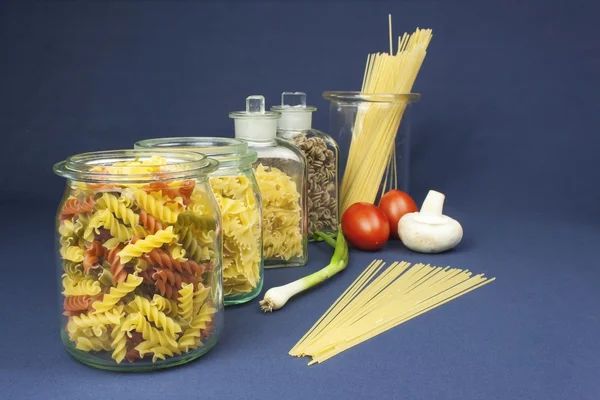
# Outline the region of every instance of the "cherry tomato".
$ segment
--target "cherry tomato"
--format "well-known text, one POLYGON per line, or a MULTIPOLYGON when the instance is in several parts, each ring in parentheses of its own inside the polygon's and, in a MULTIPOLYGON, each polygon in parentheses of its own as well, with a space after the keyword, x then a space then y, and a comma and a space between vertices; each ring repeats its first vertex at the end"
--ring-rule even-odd
POLYGON ((399 221, 405 214, 410 213, 417 212, 418 208, 413 199, 405 192, 398 190, 392 190, 383 195, 379 203, 379 207, 385 214, 389 222, 391 236, 396 239, 399 239, 398 230, 398 225, 399 221))
POLYGON ((389 224, 386 215, 376 206, 372 204, 364 202, 360 202, 352 205, 345 211, 342 217, 342 230, 347 241, 355 247, 362 250, 372 251, 382 248, 388 239, 390 231, 389 224))

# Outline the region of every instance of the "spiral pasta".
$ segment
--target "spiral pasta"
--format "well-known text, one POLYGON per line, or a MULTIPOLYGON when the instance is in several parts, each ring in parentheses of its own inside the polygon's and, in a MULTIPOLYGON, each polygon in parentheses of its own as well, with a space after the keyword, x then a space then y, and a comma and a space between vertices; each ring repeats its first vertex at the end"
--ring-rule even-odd
POLYGON ((158 310, 163 312, 169 316, 174 317, 178 315, 178 307, 176 302, 172 300, 163 297, 157 294, 155 294, 151 300, 151 304, 157 308, 158 310))
POLYGON ((106 293, 101 301, 97 301, 92 304, 95 313, 107 312, 117 304, 119 300, 132 291, 142 283, 143 278, 130 274, 124 282, 118 283, 116 287, 111 287, 109 293, 106 293))
POLYGON ((118 325, 121 321, 123 308, 116 308, 108 312, 77 316, 71 318, 67 326, 67 330, 70 332, 74 332, 81 329, 90 328, 107 325, 118 325))
MULTIPOLYGON (((61 208, 57 227, 63 271, 62 288, 66 335, 63 336, 72 350, 97 354, 105 361, 109 355, 115 364, 147 360, 155 362, 182 354, 179 343, 185 332, 196 339, 184 351, 190 352, 196 349, 207 330, 190 328, 190 324, 205 303, 218 301, 219 291, 211 291, 210 286, 218 284, 220 265, 220 221, 207 185, 199 187, 191 180, 187 182, 156 182, 148 184, 101 184, 73 183, 72 195, 61 208), (189 258, 189 251, 183 242, 196 244, 195 259, 189 258), (186 321, 180 314, 180 290, 184 296, 186 321), (193 213, 193 207, 202 208, 202 214, 193 213), (186 232, 179 236, 179 230, 186 232)), ((135 163, 113 167, 121 171, 159 168, 151 163, 135 163)), ((110 173, 112 167, 99 166, 99 171, 110 173)))
POLYGON ((65 311, 83 311, 88 309, 93 301, 92 297, 88 295, 84 295, 80 296, 75 296, 65 297, 63 306, 65 311))
POLYGON ((139 190, 135 190, 133 194, 134 198, 141 208, 153 216, 161 221, 168 223, 173 223, 177 221, 178 213, 166 206, 156 199, 150 195, 143 191, 139 190))
POLYGON ((137 332, 141 333, 144 339, 152 343, 158 344, 170 348, 178 348, 177 343, 173 337, 167 334, 167 333, 152 326, 144 316, 140 312, 130 313, 123 323, 121 330, 128 332, 134 330, 137 332))
POLYGON ((127 263, 133 258, 139 257, 146 253, 148 253, 154 249, 159 248, 165 244, 173 242, 177 237, 173 232, 173 227, 169 225, 166 229, 158 231, 154 234, 148 236, 144 239, 140 240, 135 243, 129 243, 123 250, 118 253, 118 255, 123 263, 127 263))
POLYGON ((122 322, 112 330, 111 335, 112 341, 110 347, 113 351, 111 356, 117 363, 121 363, 125 357, 127 352, 127 332, 123 328, 125 321, 122 322))
POLYGON ((81 336, 76 339, 76 348, 80 350, 88 352, 91 351, 108 351, 112 350, 111 342, 105 339, 104 340, 96 337, 89 337, 81 336))
POLYGON ((60 250, 60 254, 63 259, 68 261, 77 262, 82 262, 84 258, 84 250, 77 246, 63 246, 60 250))
POLYGON ((140 224, 145 228, 152 234, 156 233, 158 231, 163 229, 162 223, 155 218, 144 210, 140 210, 139 219, 140 224))
POLYGON ((85 295, 94 296, 100 293, 101 291, 99 282, 91 279, 75 279, 69 276, 63 277, 62 284, 64 289, 62 294, 66 296, 81 296, 85 295))
POLYGON ((115 196, 111 194, 107 193, 103 193, 102 197, 97 200, 97 205, 98 209, 106 209, 113 213, 114 215, 126 224, 132 227, 138 225, 139 221, 139 215, 129 208, 115 196))
POLYGON ((81 200, 75 197, 71 197, 66 200, 60 214, 62 218, 70 216, 81 213, 86 213, 93 210, 95 203, 93 194, 81 200))
POLYGON ((193 314, 193 299, 194 289, 193 284, 183 284, 181 290, 179 290, 179 314, 184 321, 190 321, 193 314))
POLYGON ((161 328, 168 334, 172 336, 182 331, 181 326, 151 303, 148 299, 140 296, 135 296, 134 300, 130 304, 132 307, 133 311, 138 311, 151 322, 153 322, 157 328, 161 328))
POLYGON ((216 311, 215 308, 205 303, 191 321, 188 329, 182 335, 178 343, 180 349, 185 352, 202 345, 201 338, 202 332, 207 328, 207 324, 212 321, 212 317, 216 311))
POLYGON ((94 241, 87 245, 84 251, 83 260, 83 267, 86 274, 92 269, 98 268, 100 266, 99 261, 101 256, 102 257, 104 253, 104 249, 100 241, 94 241))

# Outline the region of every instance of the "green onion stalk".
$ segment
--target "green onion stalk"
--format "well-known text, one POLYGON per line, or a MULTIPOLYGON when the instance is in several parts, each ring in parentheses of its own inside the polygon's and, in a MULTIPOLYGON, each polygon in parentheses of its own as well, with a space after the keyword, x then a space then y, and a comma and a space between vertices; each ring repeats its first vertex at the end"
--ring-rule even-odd
POLYGON ((313 237, 317 240, 325 242, 334 248, 334 253, 328 265, 320 270, 314 273, 285 285, 269 289, 265 294, 264 299, 260 301, 261 309, 265 312, 270 312, 282 308, 290 298, 324 281, 343 270, 347 267, 349 258, 348 246, 340 228, 336 239, 336 235, 329 235, 323 232, 314 233, 313 237))

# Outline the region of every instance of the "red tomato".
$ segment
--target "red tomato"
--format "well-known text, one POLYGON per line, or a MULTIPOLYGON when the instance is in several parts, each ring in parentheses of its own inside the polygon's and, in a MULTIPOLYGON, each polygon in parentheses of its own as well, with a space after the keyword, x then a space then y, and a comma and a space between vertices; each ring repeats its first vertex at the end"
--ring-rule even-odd
POLYGON ((405 214, 410 213, 417 212, 418 208, 413 199, 405 192, 398 190, 392 190, 383 195, 379 203, 379 207, 388 218, 391 236, 396 239, 399 239, 398 230, 398 222, 405 214))
POLYGON ((383 247, 389 237, 390 230, 388 221, 386 216, 379 208, 372 204, 364 202, 359 202, 350 206, 344 213, 342 217, 342 230, 344 235, 348 242, 358 249, 370 251, 377 250, 383 247))

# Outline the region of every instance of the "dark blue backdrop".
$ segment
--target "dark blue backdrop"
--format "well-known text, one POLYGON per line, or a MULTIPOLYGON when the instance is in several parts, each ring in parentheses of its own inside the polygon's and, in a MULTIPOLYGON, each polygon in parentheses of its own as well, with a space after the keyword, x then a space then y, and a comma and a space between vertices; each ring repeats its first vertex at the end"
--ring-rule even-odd
MULTIPOLYGON (((600 275, 596 250, 600 241, 599 97, 600 43, 597 32, 598 2, 554 1, 485 2, 465 1, 327 2, 85 2, 32 3, 20 1, 0 4, 0 132, 4 141, 0 191, 6 217, 2 231, 3 275, 0 367, 2 395, 11 398, 97 398, 158 395, 197 398, 249 397, 328 398, 597 399, 600 395, 600 275), (328 105, 320 96, 324 90, 359 90, 367 53, 388 50, 387 13, 393 13, 395 33, 431 26, 435 34, 415 88, 424 98, 413 107, 412 193, 419 203, 430 187, 447 193, 447 211, 464 223, 465 240, 456 251, 436 256, 416 255, 391 242, 381 254, 353 252, 349 270, 273 315, 261 315, 255 303, 227 310, 225 331, 217 348, 196 363, 160 373, 127 375, 92 370, 71 360, 62 349, 58 334, 52 239, 53 214, 65 186, 50 170, 53 163, 77 152, 130 147, 138 139, 173 135, 233 135, 227 112, 242 108, 247 94, 264 94, 272 106, 284 90, 302 90, 319 109, 314 126, 327 130, 328 105), (373 257, 453 265, 498 277, 497 282, 374 339, 319 366, 307 368, 304 361, 290 358, 285 353, 373 257)), ((281 284, 323 266, 331 254, 327 248, 312 245, 308 268, 267 272, 266 287, 281 284)))

